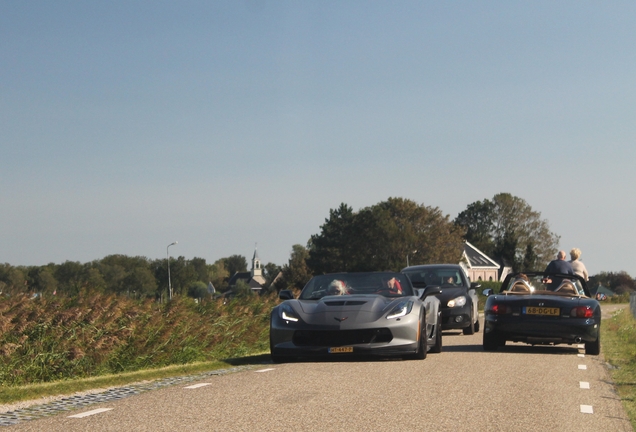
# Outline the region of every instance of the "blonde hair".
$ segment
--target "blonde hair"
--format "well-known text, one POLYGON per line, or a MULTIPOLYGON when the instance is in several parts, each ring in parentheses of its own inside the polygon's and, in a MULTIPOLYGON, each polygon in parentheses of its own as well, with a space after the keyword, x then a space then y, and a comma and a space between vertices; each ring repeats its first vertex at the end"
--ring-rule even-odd
POLYGON ((572 248, 570 252, 570 257, 571 255, 572 260, 577 260, 581 255, 581 250, 578 248, 572 248))
POLYGON ((338 280, 334 280, 329 284, 328 288, 331 289, 333 288, 338 294, 336 295, 343 295, 347 294, 347 289, 346 284, 342 281, 338 280))

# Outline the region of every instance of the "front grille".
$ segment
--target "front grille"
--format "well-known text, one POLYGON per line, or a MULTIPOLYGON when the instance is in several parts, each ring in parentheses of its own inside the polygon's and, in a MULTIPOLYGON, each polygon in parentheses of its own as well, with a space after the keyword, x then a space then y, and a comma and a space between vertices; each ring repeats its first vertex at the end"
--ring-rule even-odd
POLYGON ((365 301, 343 300, 341 301, 327 301, 324 303, 328 306, 357 306, 362 305, 366 303, 366 301, 365 301))
POLYGON ((351 330, 337 330, 313 331, 301 330, 294 332, 293 343, 297 346, 343 346, 359 344, 378 343, 386 343, 392 341, 392 336, 391 331, 387 328, 381 328, 377 329, 351 330))

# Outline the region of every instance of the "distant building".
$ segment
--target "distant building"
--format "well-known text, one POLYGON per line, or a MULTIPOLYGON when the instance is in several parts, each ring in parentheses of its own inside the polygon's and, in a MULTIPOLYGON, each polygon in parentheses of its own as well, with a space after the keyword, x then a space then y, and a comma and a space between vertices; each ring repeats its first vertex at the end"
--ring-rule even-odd
POLYGON ((510 271, 509 267, 502 266, 470 243, 466 241, 464 247, 464 249, 460 263, 466 272, 472 282, 485 281, 502 281, 510 271))
POLYGON ((254 253, 252 260, 252 267, 250 272, 236 272, 230 279, 228 283, 229 287, 231 288, 235 286, 239 280, 243 281, 256 293, 261 293, 266 282, 266 281, 263 275, 263 271, 261 262, 258 255, 256 247, 254 253))

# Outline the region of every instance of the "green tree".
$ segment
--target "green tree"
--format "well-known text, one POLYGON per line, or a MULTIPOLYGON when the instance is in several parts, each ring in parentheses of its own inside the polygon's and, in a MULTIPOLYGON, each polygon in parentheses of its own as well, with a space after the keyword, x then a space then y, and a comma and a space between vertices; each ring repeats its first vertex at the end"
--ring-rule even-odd
POLYGON ((626 271, 622 271, 618 272, 602 272, 591 277, 588 286, 595 286, 599 284, 609 288, 617 294, 622 294, 628 292, 632 292, 636 291, 636 282, 626 271))
POLYGON ((210 297, 208 292, 206 283, 200 281, 196 281, 191 283, 188 289, 187 295, 192 298, 199 299, 210 297))
POLYGON ((208 266, 209 282, 212 282, 214 286, 217 291, 222 292, 226 291, 228 286, 228 280, 230 275, 225 265, 225 259, 219 259, 212 265, 208 266))
POLYGON ((153 274, 149 268, 140 266, 132 269, 123 280, 123 285, 128 296, 139 297, 152 297, 156 294, 157 288, 157 282, 153 274))
POLYGON ((332 269, 340 269, 337 271, 351 271, 355 265, 353 261, 354 255, 352 248, 355 247, 355 239, 353 236, 354 221, 355 215, 352 208, 342 202, 338 209, 330 209, 329 217, 321 227, 321 234, 311 235, 310 244, 310 255, 308 260, 308 264, 313 271, 317 274, 335 271, 332 269))
POLYGON ((298 244, 292 246, 292 251, 288 263, 284 265, 282 270, 283 276, 283 285, 288 289, 302 289, 306 283, 310 280, 313 275, 307 264, 307 260, 309 257, 309 253, 306 247, 298 244))
POLYGON ((51 268, 47 267, 42 267, 39 271, 37 275, 37 291, 42 293, 51 294, 57 291, 58 283, 51 268))
POLYGON ((468 205, 466 210, 460 213, 453 222, 466 230, 466 240, 473 244, 485 253, 497 259, 506 261, 511 264, 515 270, 542 270, 556 254, 560 237, 554 233, 550 231, 548 221, 542 218, 540 212, 534 211, 530 205, 523 199, 507 193, 501 193, 494 196, 492 200, 478 201, 468 205), (534 269, 526 268, 530 265, 535 265, 534 269))
POLYGON ((399 198, 389 198, 388 200, 363 209, 356 213, 350 213, 350 208, 342 204, 339 209, 330 211, 330 217, 321 228, 321 233, 312 236, 309 245, 310 256, 308 263, 314 274, 343 271, 366 271, 389 270, 398 271, 407 265, 407 255, 411 264, 440 263, 458 263, 463 249, 463 230, 451 222, 448 216, 444 216, 439 208, 421 205, 407 199, 399 198))
POLYGON ((187 294, 187 289, 193 282, 197 281, 197 274, 194 267, 183 256, 179 256, 176 260, 171 260, 170 265, 171 284, 173 288, 173 292, 183 295, 187 294))
POLYGON ((254 295, 255 295, 253 291, 250 287, 248 283, 243 280, 238 280, 232 289, 232 292, 238 297, 248 297, 254 295))
POLYGON ((68 295, 75 295, 79 292, 83 285, 84 279, 84 267, 80 262, 67 261, 62 264, 58 265, 55 270, 55 278, 59 285, 59 289, 68 295))
POLYGON ((247 271, 247 261, 245 257, 241 255, 232 255, 224 259, 224 265, 228 272, 230 277, 234 275, 235 273, 239 272, 243 272, 247 271))
POLYGON ((196 257, 192 259, 191 258, 190 263, 193 267, 199 281, 203 282, 207 284, 210 280, 209 269, 204 258, 198 258, 196 257))

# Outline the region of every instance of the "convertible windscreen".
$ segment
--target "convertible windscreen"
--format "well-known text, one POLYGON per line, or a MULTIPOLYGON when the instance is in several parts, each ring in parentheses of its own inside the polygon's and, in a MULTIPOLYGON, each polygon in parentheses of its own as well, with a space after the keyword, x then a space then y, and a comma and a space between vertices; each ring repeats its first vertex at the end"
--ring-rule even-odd
POLYGON ((556 294, 585 296, 584 290, 579 280, 573 278, 571 279, 562 277, 543 275, 534 275, 528 276, 524 274, 519 274, 509 280, 511 281, 505 286, 502 286, 500 293, 504 294, 520 294, 529 295, 536 294, 556 294))
POLYGON ((299 299, 304 300, 319 299, 326 296, 341 295, 349 295, 368 294, 383 295, 387 297, 393 297, 412 296, 413 292, 410 283, 404 274, 385 272, 387 273, 349 274, 344 273, 340 274, 333 274, 318 276, 314 277, 304 288, 301 293, 299 299))

